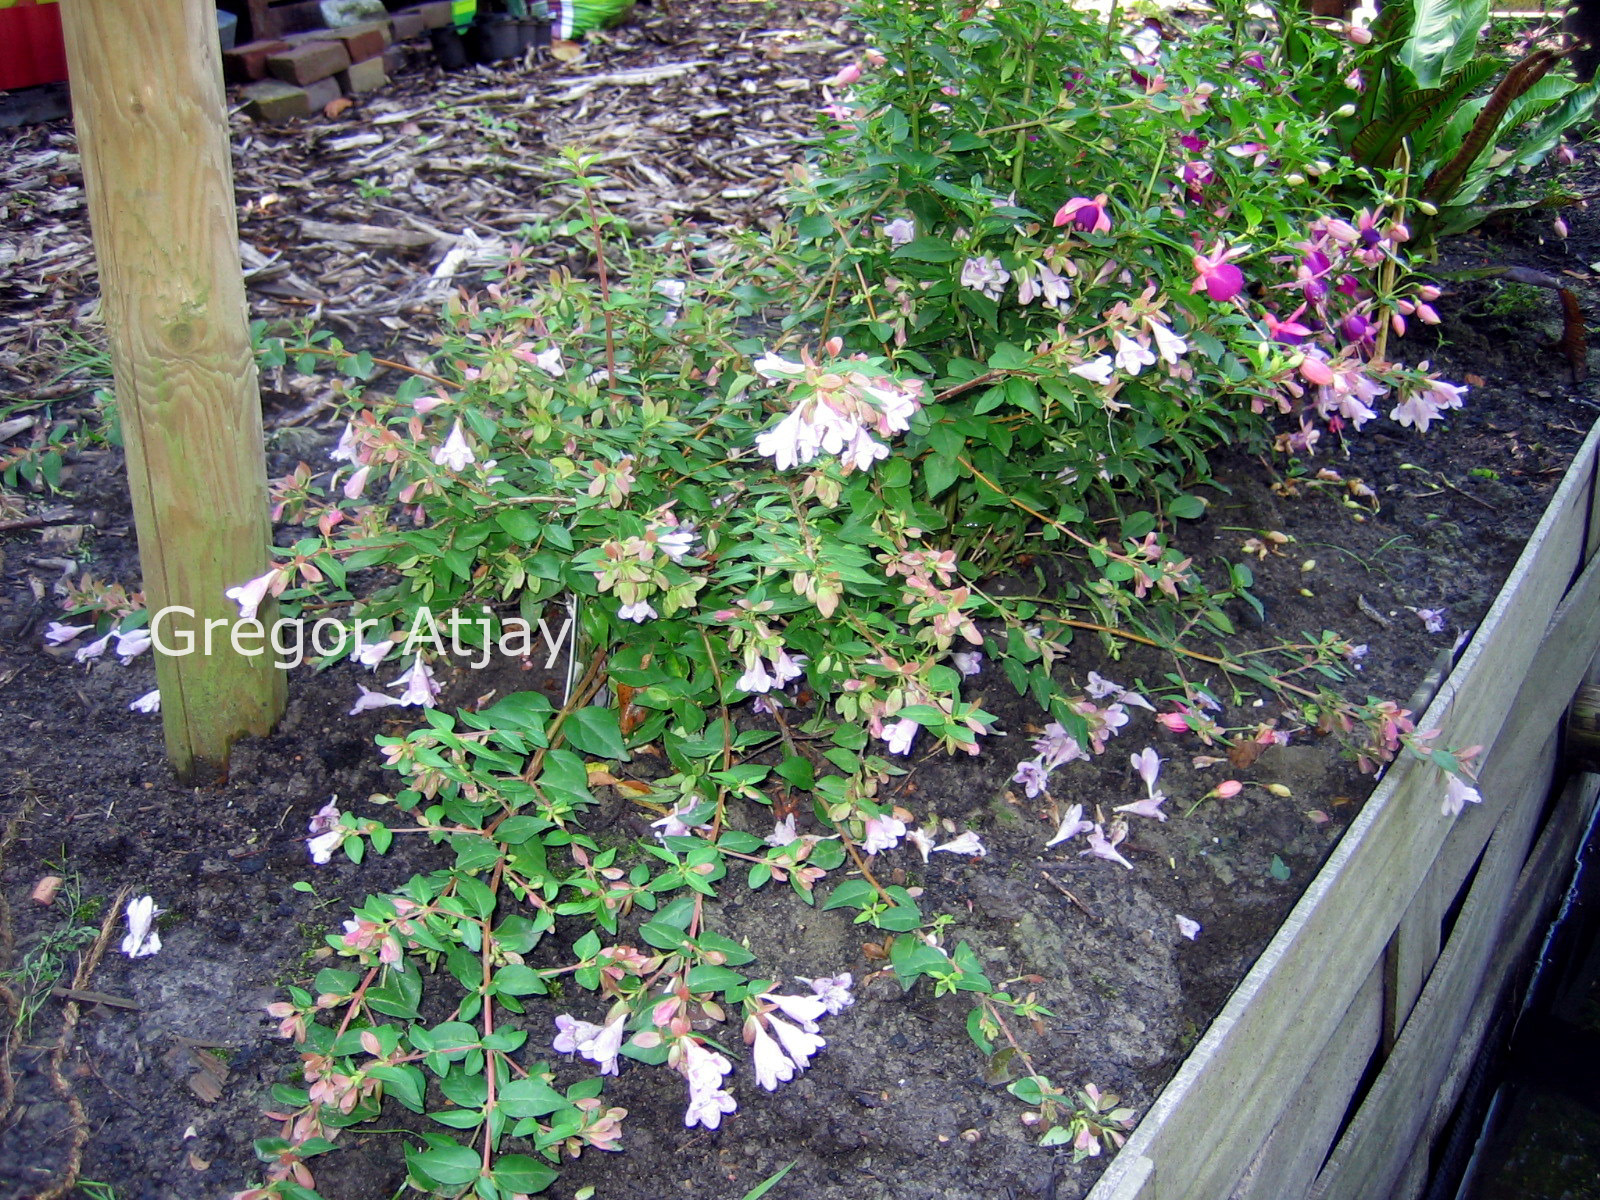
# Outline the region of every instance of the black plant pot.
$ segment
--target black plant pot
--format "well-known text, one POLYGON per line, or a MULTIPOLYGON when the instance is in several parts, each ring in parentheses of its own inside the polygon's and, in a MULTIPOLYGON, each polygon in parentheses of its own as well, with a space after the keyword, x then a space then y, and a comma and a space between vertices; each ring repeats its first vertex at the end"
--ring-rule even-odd
POLYGON ((468 32, 468 49, 474 61, 487 64, 514 57, 520 52, 522 43, 518 21, 508 16, 497 15, 479 18, 468 32))
POLYGON ((551 24, 547 19, 525 18, 518 21, 521 47, 525 49, 530 48, 547 49, 551 43, 551 24))
POLYGON ((447 71, 457 71, 466 68, 470 61, 466 44, 462 37, 452 26, 429 29, 429 39, 435 56, 440 67, 447 71))

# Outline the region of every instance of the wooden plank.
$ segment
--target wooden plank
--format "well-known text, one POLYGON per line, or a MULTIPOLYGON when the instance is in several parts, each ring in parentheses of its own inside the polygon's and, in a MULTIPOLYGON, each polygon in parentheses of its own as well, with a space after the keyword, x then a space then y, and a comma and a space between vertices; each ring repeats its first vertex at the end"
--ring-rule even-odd
POLYGON ((1385 1055, 1391 1051, 1441 952, 1442 919, 1447 902, 1439 872, 1430 868, 1385 951, 1384 962, 1384 994, 1382 1028, 1382 1044, 1385 1055))
POLYGON ((1385 987, 1382 972, 1374 968, 1295 1096, 1229 1200, 1288 1200, 1303 1196, 1312 1184, 1337 1137, 1349 1106, 1349 1100, 1380 1043, 1385 987))
MULTIPOLYGON (((240 614, 223 592, 264 573, 271 541, 259 397, 241 273, 215 6, 210 0, 63 0, 62 11, 74 109, 125 445, 144 587, 152 619, 174 606, 190 610, 189 618, 167 622, 165 644, 174 649, 208 617, 231 630, 240 614)), ((268 733, 284 706, 286 680, 267 652, 255 658, 236 653, 225 635, 208 653, 154 653, 168 757, 184 782, 211 783, 225 776, 229 749, 239 735, 268 733)), ((269 624, 276 606, 266 605, 261 616, 269 624)))
POLYGON ((1372 1197, 1398 1197, 1402 1180, 1416 1157, 1427 1158, 1429 1147, 1423 1136, 1433 1102, 1449 1069, 1452 1049, 1461 1038, 1506 917, 1509 898, 1533 845, 1537 822, 1555 767, 1557 733, 1553 730, 1537 748, 1530 737, 1511 747, 1484 774, 1482 788, 1508 789, 1512 800, 1489 845, 1445 950, 1382 1072, 1310 1193, 1314 1200, 1368 1200, 1372 1197))
MULTIPOLYGON (((1449 823, 1433 819, 1442 785, 1437 769, 1407 759, 1394 765, 1245 979, 1091 1193, 1091 1200, 1182 1200, 1230 1194, 1299 1087, 1378 959, 1443 842, 1449 823), (1153 1163, 1145 1181, 1127 1191, 1131 1174, 1120 1166, 1123 1157, 1153 1163), (1215 1136, 1218 1112, 1229 1113, 1229 1137, 1215 1136)), ((1504 724, 1513 699, 1507 681, 1520 679, 1576 566, 1600 426, 1588 437, 1485 622, 1420 724, 1441 729, 1452 744, 1491 743, 1504 724)))

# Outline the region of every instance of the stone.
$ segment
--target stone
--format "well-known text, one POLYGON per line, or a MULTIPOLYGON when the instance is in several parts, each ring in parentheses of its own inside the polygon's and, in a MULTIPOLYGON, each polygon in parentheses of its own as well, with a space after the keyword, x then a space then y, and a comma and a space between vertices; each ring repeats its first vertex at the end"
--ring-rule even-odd
POLYGON ((422 16, 426 27, 430 29, 447 27, 453 24, 452 0, 431 0, 431 2, 420 4, 404 11, 417 12, 422 16))
POLYGON ((394 41, 401 42, 425 36, 427 26, 422 14, 414 9, 406 9, 391 14, 390 22, 394 41))
POLYGON ((319 113, 325 105, 341 96, 339 85, 335 79, 330 78, 315 82, 307 87, 299 87, 277 80, 264 80, 249 85, 243 89, 247 114, 256 119, 271 122, 308 117, 319 113))
POLYGON ((387 22, 380 24, 371 24, 330 31, 334 37, 344 45, 352 63, 379 58, 392 40, 387 22))
POLYGON ((376 90, 385 86, 389 81, 385 69, 385 59, 381 56, 352 63, 350 67, 337 73, 335 78, 345 94, 356 95, 376 90))
POLYGON ((346 27, 385 17, 386 7, 382 0, 321 0, 321 9, 325 24, 332 28, 346 27))
POLYGON ((303 87, 328 78, 349 66, 351 61, 349 53, 340 41, 307 41, 267 57, 267 67, 272 76, 287 83, 303 87))
POLYGON ((225 75, 234 82, 247 83, 265 78, 268 74, 266 60, 271 55, 291 48, 291 43, 280 39, 265 39, 242 44, 222 53, 225 75))
POLYGON ((392 79, 404 73, 410 64, 412 52, 403 46, 395 45, 385 50, 381 60, 386 74, 392 79))

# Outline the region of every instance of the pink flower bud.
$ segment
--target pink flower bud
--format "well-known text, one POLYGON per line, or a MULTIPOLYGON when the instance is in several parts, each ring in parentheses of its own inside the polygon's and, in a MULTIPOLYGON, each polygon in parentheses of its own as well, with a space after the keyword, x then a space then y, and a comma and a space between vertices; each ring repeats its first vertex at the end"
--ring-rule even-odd
POLYGON ((1368 28, 1351 24, 1346 31, 1346 36, 1351 43, 1358 45, 1369 45, 1374 37, 1368 28))
POLYGON ((830 86, 846 86, 856 83, 861 78, 862 72, 859 63, 851 63, 843 68, 827 81, 830 86))
POLYGON ((1216 787, 1213 794, 1220 799, 1229 799, 1239 794, 1243 790, 1243 785, 1240 781, 1231 779, 1220 782, 1216 787))

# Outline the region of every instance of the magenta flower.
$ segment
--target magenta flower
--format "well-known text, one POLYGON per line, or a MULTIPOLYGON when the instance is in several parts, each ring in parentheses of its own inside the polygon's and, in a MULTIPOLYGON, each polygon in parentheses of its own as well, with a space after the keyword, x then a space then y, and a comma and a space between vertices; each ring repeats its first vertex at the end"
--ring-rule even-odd
POLYGON ((1226 248, 1219 239, 1212 247, 1209 255, 1194 254, 1192 261, 1196 276, 1190 290, 1191 295, 1204 290, 1212 301, 1223 303, 1231 301, 1244 288, 1244 277, 1241 271, 1228 260, 1247 252, 1243 247, 1226 248))
POLYGON ((1107 210, 1108 196, 1102 193, 1091 199, 1080 196, 1071 198, 1057 210, 1053 223, 1057 228, 1072 224, 1080 231, 1098 234, 1110 233, 1112 226, 1107 210))

